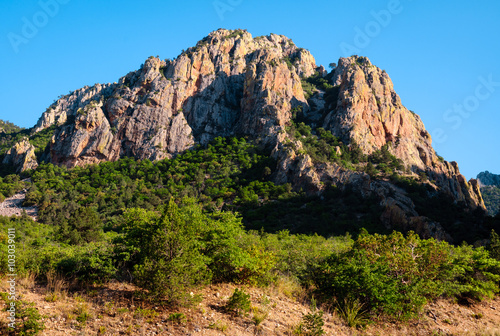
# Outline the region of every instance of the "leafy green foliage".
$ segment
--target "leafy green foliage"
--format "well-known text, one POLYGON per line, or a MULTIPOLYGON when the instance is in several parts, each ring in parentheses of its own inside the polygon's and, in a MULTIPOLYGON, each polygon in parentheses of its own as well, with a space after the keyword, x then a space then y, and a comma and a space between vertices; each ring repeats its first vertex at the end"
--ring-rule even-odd
MULTIPOLYGON (((279 277, 288 277, 305 287, 316 288, 322 299, 337 306, 351 325, 362 325, 369 314, 385 314, 404 319, 415 315, 426 302, 440 296, 480 299, 498 292, 499 262, 489 256, 495 257, 499 238, 492 235, 489 251, 465 245, 457 247, 433 240, 422 240, 412 233, 405 237, 397 232, 387 236, 362 234, 354 241, 346 233, 365 228, 372 232, 386 233, 380 222, 381 210, 376 199, 363 198, 348 188, 343 191, 329 185, 321 196, 308 197, 302 192, 292 190, 290 185, 277 186, 269 180, 275 171, 276 164, 267 153, 242 139, 217 139, 205 147, 200 146, 173 159, 154 163, 147 160, 137 161, 130 158, 72 169, 45 164, 29 174, 33 181, 24 204, 39 205, 39 222, 35 223, 27 216, 16 218, 0 217, 0 273, 6 274, 7 228, 15 227, 19 249, 16 256, 18 274, 33 273, 42 279, 49 271, 87 283, 100 283, 114 278, 134 281, 151 298, 175 304, 189 303, 197 298, 188 294, 192 288, 211 282, 228 282, 265 286, 279 277), (296 233, 318 233, 325 236, 297 234, 296 233)), ((329 132, 319 128, 314 131, 304 123, 290 125, 288 131, 303 147, 316 163, 335 162, 355 170, 365 164, 379 177, 387 166, 386 174, 401 168, 386 147, 365 158, 355 146, 347 147, 329 132)), ((432 190, 413 179, 393 175, 391 179, 413 199, 419 212, 428 214, 431 219, 450 215, 442 207, 450 205, 446 199, 428 197, 432 190)), ((6 196, 26 186, 16 174, 0 178, 0 192, 6 196)), ((310 317, 311 327, 319 322, 318 313, 310 317)), ((461 204, 452 204, 450 212, 461 204)), ((257 326, 263 315, 255 319, 257 326)))
MULTIPOLYGON (((32 134, 32 129, 26 129, 15 127, 10 127, 8 132, 0 132, 0 163, 2 158, 7 152, 7 151, 24 138, 28 138, 31 144, 35 146, 35 154, 38 160, 40 160, 55 130, 56 125, 52 125, 51 127, 36 133, 32 134)), ((0 176, 4 176, 13 172, 11 167, 0 164, 0 176)), ((0 130, 2 127, 2 122, 0 119, 0 130)))
POLYGON ((488 246, 488 250, 490 253, 491 257, 495 258, 495 259, 500 261, 500 236, 494 231, 496 230, 492 230, 490 236, 490 242, 488 246))
POLYGON ((175 323, 182 324, 186 322, 187 321, 187 317, 182 313, 171 313, 167 319, 167 320, 175 323))
POLYGON ((250 295, 243 290, 236 288, 235 289, 225 306, 226 310, 234 313, 238 315, 241 315, 249 312, 251 306, 250 295))
POLYGON ((428 217, 432 221, 439 222, 447 232, 451 233, 456 242, 460 242, 464 241, 471 243, 488 237, 491 229, 498 229, 500 222, 496 219, 491 219, 485 218, 485 214, 482 208, 478 207, 473 211, 462 211, 468 206, 463 202, 458 202, 451 196, 444 193, 436 193, 434 189, 431 185, 422 183, 414 178, 401 176, 394 174, 389 177, 396 185, 404 189, 415 205, 417 212, 422 216, 428 217))
POLYGON ((321 128, 316 129, 317 135, 313 133, 311 127, 302 122, 297 124, 293 122, 286 129, 288 134, 293 138, 301 141, 306 154, 310 155, 313 160, 318 163, 329 162, 334 162, 348 169, 354 169, 353 165, 366 160, 360 149, 353 143, 349 146, 345 145, 336 137, 331 134, 332 133, 321 128))
MULTIPOLYGON (((30 302, 18 300, 19 301, 15 301, 16 314, 15 335, 28 336, 36 335, 45 329, 45 326, 42 317, 35 306, 35 304, 30 302)), ((14 331, 10 328, 8 328, 9 331, 14 331)))
POLYGON ((232 31, 231 32, 231 33, 224 38, 228 39, 231 38, 235 38, 242 37, 246 30, 240 29, 236 29, 232 31))
POLYGON ((308 99, 318 90, 327 91, 333 88, 333 85, 329 84, 327 79, 322 76, 319 72, 317 72, 311 76, 307 78, 301 78, 302 90, 303 88, 305 98, 308 99))
POLYGON ((94 209, 87 207, 79 207, 73 212, 72 212, 67 220, 61 218, 61 222, 59 224, 59 240, 72 245, 80 245, 82 244, 100 240, 102 233, 102 225, 99 216, 94 209))
POLYGON ((197 236, 202 230, 203 223, 199 220, 190 223, 183 219, 176 204, 171 200, 160 217, 154 212, 141 209, 132 209, 125 213, 123 230, 125 234, 119 245, 122 254, 126 254, 126 260, 133 265, 133 275, 137 284, 141 287, 147 289, 150 296, 157 299, 165 298, 172 303, 178 303, 185 299, 186 290, 195 285, 205 283, 210 279, 210 273, 206 267, 207 259, 201 252, 201 246, 197 236))
POLYGON ((191 200, 185 200, 180 209, 171 199, 161 215, 144 209, 130 209, 124 214, 123 237, 117 238, 117 250, 124 269, 133 268, 135 283, 149 291, 149 295, 157 299, 164 298, 171 302, 179 303, 189 299, 185 294, 188 289, 196 285, 206 283, 211 280, 216 281, 233 281, 261 284, 269 275, 274 265, 271 254, 265 251, 263 246, 245 239, 245 235, 240 220, 230 213, 216 213, 211 216, 203 213, 200 207, 191 200))
POLYGON ((8 121, 0 120, 0 133, 6 133, 6 134, 19 132, 20 131, 24 129, 8 121))
POLYGON ((389 144, 385 144, 381 149, 374 152, 368 157, 368 164, 365 169, 365 170, 370 176, 375 177, 381 173, 386 176, 393 174, 397 171, 401 171, 405 169, 404 168, 402 161, 398 159, 393 155, 389 151, 389 144))
POLYGON ((57 272, 68 278, 78 280, 89 283, 106 281, 115 275, 114 258, 113 250, 109 242, 111 234, 104 235, 103 241, 88 243, 80 245, 66 245, 57 241, 57 234, 58 228, 53 226, 35 222, 29 217, 6 217, 0 216, 0 270, 0 274, 8 274, 6 250, 8 243, 6 234, 8 227, 16 230, 16 271, 20 275, 30 272, 41 277, 50 272, 57 272))
POLYGON ((499 213, 500 213, 500 187, 496 186, 482 186, 481 189, 481 193, 482 195, 489 215, 494 216, 499 213))
POLYGON ((395 232, 388 236, 361 234, 355 242, 351 250, 340 254, 334 254, 316 268, 312 276, 313 282, 325 300, 348 301, 358 301, 366 307, 368 311, 377 314, 381 313, 403 319, 413 316, 418 313, 426 302, 441 296, 467 297, 479 300, 493 295, 498 292, 498 282, 500 278, 500 263, 489 257, 489 253, 482 248, 475 249, 467 245, 454 247, 445 242, 439 242, 433 239, 423 240, 411 231, 406 238, 400 233, 395 232))
POLYGON ((55 123, 54 125, 51 126, 41 131, 36 133, 29 138, 30 143, 36 148, 35 150, 35 154, 38 160, 40 161, 42 155, 45 151, 55 131, 56 127, 55 123))
POLYGON ((324 334, 323 325, 324 327, 323 311, 314 310, 314 311, 303 316, 301 322, 294 331, 294 334, 300 336, 319 336, 324 334))
POLYGON ((0 177, 0 202, 9 197, 13 196, 17 192, 23 189, 28 187, 28 183, 21 181, 20 175, 11 174, 4 177, 0 177))
MULTIPOLYGON (((142 208, 153 210, 171 198, 193 197, 200 200, 206 210, 211 211, 223 209, 242 212, 244 225, 251 229, 265 229, 271 231, 288 229, 292 232, 330 234, 356 230, 360 227, 378 227, 380 214, 377 206, 361 200, 359 196, 347 190, 327 192, 322 199, 315 197, 310 198, 292 191, 290 185, 276 185, 268 180, 275 170, 276 163, 267 155, 243 139, 227 139, 217 138, 205 148, 201 147, 178 156, 174 159, 153 163, 148 160, 136 161, 130 158, 84 167, 68 169, 43 163, 32 175, 33 185, 28 192, 25 205, 39 205, 39 217, 42 222, 62 227, 61 241, 98 241, 101 228, 106 232, 115 230, 125 208, 142 208), (70 224, 72 215, 81 208, 90 208, 100 215, 89 238, 69 238, 67 232, 75 229, 75 224, 70 224), (307 208, 302 207, 307 202, 307 208)), ((319 144, 325 146, 326 150, 318 149, 318 156, 329 155, 338 141, 328 132, 320 130, 319 144)), ((360 157, 356 150, 343 149, 340 162, 360 157)), ((308 126, 303 125, 296 131, 307 134, 308 126)))
POLYGON ((214 209, 220 208, 225 201, 236 206, 260 199, 276 198, 286 193, 286 186, 277 186, 264 180, 275 165, 273 160, 242 139, 226 139, 218 138, 205 148, 200 147, 195 151, 189 151, 172 159, 153 163, 148 160, 138 161, 128 158, 85 167, 78 167, 70 170, 48 164, 41 165, 32 176, 35 186, 27 194, 27 203, 40 205, 40 219, 46 223, 59 223, 64 218, 68 219, 73 211, 82 206, 94 208, 102 219, 105 227, 113 226, 117 219, 123 213, 122 209, 136 207, 152 209, 165 202, 171 197, 181 198, 186 196, 198 198, 209 208, 214 209))
POLYGON ((269 232, 277 232, 288 229, 292 233, 320 234, 325 236, 334 235, 342 235, 348 232, 356 232, 365 227, 369 232, 387 232, 380 220, 381 208, 375 197, 365 199, 358 193, 348 188, 344 190, 328 186, 322 196, 307 196, 303 194, 292 197, 282 197, 275 201, 256 206, 248 205, 240 209, 247 229, 259 230, 263 228, 269 232))
POLYGON ((357 299, 345 298, 343 301, 337 302, 337 311, 339 314, 345 321, 349 327, 364 327, 369 321, 368 313, 365 308, 364 304, 357 299))

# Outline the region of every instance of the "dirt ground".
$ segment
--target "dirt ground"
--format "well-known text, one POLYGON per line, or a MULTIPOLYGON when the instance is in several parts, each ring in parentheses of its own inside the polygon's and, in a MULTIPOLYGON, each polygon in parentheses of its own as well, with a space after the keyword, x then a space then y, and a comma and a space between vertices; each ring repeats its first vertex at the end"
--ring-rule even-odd
MULTIPOLYGON (((40 334, 49 336, 78 335, 271 335, 294 335, 293 331, 302 319, 303 315, 310 312, 309 304, 292 296, 294 286, 284 283, 268 288, 241 287, 229 284, 216 285, 209 286, 192 295, 202 294, 202 301, 189 308, 168 309, 149 305, 135 295, 137 288, 127 283, 110 283, 105 286, 89 288, 85 291, 73 292, 67 290, 67 284, 55 278, 47 287, 36 285, 32 277, 19 280, 18 289, 22 300, 33 302, 43 317, 45 328, 40 334), (235 288, 243 288, 251 297, 252 311, 246 315, 240 316, 230 314, 223 308, 235 288), (254 316, 267 310, 262 322, 256 327, 254 316)), ((382 320, 374 321, 363 329, 350 328, 336 313, 324 308, 324 327, 325 335, 476 335, 500 335, 500 297, 470 305, 461 305, 444 300, 428 304, 419 318, 408 322, 398 323, 382 320)), ((0 321, 6 322, 6 312, 2 309, 0 321)), ((6 291, 7 285, 6 280, 2 279, 2 291, 6 291)), ((6 304, 2 301, 3 309, 6 304)))
POLYGON ((25 189, 8 198, 7 198, 2 202, 0 202, 0 215, 5 216, 21 216, 23 212, 26 212, 32 219, 36 221, 38 215, 38 211, 37 207, 33 206, 29 207, 23 207, 22 204, 26 198, 26 194, 27 190, 25 189))

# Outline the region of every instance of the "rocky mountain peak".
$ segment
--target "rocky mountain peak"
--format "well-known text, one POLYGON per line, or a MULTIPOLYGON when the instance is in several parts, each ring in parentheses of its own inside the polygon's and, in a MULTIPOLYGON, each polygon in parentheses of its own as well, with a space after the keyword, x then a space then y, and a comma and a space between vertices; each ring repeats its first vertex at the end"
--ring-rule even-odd
POLYGON ((116 159, 127 154, 139 158, 162 159, 190 148, 195 142, 205 143, 217 136, 227 136, 235 134, 262 135, 263 143, 273 143, 277 133, 291 118, 290 110, 299 105, 306 105, 299 78, 313 74, 316 70, 315 60, 309 52, 299 48, 288 38, 274 34, 268 36, 252 38, 251 34, 242 30, 229 30, 219 29, 206 37, 173 60, 161 60, 155 57, 148 58, 140 69, 128 74, 115 83, 85 87, 59 99, 42 115, 35 128, 35 133, 56 124, 60 125, 53 136, 59 140, 51 142, 50 159, 53 163, 71 166, 116 159))
POLYGON ((355 142, 365 153, 370 154, 385 145, 389 145, 393 153, 410 167, 424 170, 438 162, 438 158, 432 148, 430 135, 425 129, 420 117, 403 106, 399 97, 395 91, 391 79, 385 71, 371 64, 367 57, 350 56, 352 57, 340 59, 332 77, 332 83, 339 91, 336 108, 327 115, 324 126, 329 129, 336 135, 344 139, 355 142))
POLYGON ((477 175, 477 180, 480 182, 481 186, 495 186, 500 187, 500 175, 490 173, 489 171, 484 171, 486 172, 482 172, 477 175))
MULTIPOLYGON (((45 111, 32 132, 37 133, 53 126, 55 130, 45 154, 46 161, 70 167, 113 160, 126 156, 154 160, 169 158, 185 151, 197 144, 205 144, 216 137, 246 136, 269 150, 278 163, 272 178, 275 183, 291 183, 295 189, 318 195, 329 185, 344 187, 348 185, 366 197, 376 196, 387 210, 382 217, 388 226, 395 222, 410 226, 426 224, 430 235, 438 236, 442 229, 421 219, 410 196, 387 180, 373 178, 364 172, 366 161, 351 169, 332 162, 317 163, 307 152, 307 144, 289 134, 287 130, 300 117, 317 137, 319 128, 328 131, 345 145, 344 152, 356 148, 366 157, 384 149, 401 161, 403 168, 397 173, 410 178, 426 178, 424 182, 434 194, 443 193, 468 209, 485 208, 476 180, 467 181, 460 173, 456 162, 448 162, 437 155, 432 147, 432 141, 419 116, 404 107, 388 74, 372 64, 367 57, 353 56, 339 59, 337 66, 329 73, 317 65, 309 51, 298 47, 286 36, 273 34, 256 37, 244 30, 218 29, 172 60, 150 56, 140 68, 119 79, 118 83, 102 84, 82 88, 60 98, 45 111)), ((338 145, 334 150, 337 156, 343 155, 338 145)))

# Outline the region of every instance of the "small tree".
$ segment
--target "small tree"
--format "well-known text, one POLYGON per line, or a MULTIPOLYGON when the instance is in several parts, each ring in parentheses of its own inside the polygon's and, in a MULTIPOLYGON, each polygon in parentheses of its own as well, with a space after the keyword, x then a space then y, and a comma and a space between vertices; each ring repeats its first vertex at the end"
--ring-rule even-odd
POLYGON ((179 303, 184 299, 188 298, 187 289, 196 284, 204 283, 210 279, 210 272, 206 266, 207 258, 200 251, 200 243, 197 238, 198 232, 203 231, 196 225, 201 222, 188 223, 182 219, 175 201, 171 200, 160 217, 154 212, 141 209, 133 209, 126 212, 124 229, 126 233, 123 242, 126 248, 125 253, 129 255, 129 260, 134 263, 133 272, 135 282, 141 287, 148 290, 150 296, 156 299, 166 298, 170 303, 179 303))
POLYGON ((81 207, 72 212, 68 220, 62 219, 58 230, 59 239, 70 244, 79 245, 100 240, 102 233, 102 223, 100 218, 96 211, 92 208, 86 207, 81 207))
POLYGON ((226 304, 226 309, 239 315, 249 312, 251 307, 250 295, 243 290, 236 288, 226 304))

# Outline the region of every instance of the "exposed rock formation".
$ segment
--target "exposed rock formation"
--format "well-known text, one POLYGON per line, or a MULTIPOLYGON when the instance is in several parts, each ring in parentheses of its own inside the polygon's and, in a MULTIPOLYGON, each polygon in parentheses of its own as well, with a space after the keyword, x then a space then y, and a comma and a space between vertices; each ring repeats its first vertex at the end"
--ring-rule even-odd
POLYGON ((27 138, 23 138, 21 141, 14 145, 6 154, 4 158, 2 163, 7 165, 11 165, 15 167, 17 172, 20 172, 31 169, 36 169, 38 165, 35 153, 35 147, 31 144, 27 138))
POLYGON ((53 163, 72 166, 117 159, 125 155, 156 160, 169 157, 190 148, 196 142, 205 143, 217 136, 228 136, 238 133, 261 137, 265 143, 274 143, 278 132, 291 118, 290 110, 298 104, 306 105, 299 76, 309 76, 314 73, 316 67, 314 59, 309 52, 296 47, 291 40, 283 36, 272 34, 266 37, 254 38, 245 31, 230 31, 221 29, 210 34, 194 47, 189 49, 174 60, 162 61, 151 56, 140 70, 128 74, 116 84, 98 85, 81 89, 61 98, 44 113, 36 125, 36 132, 55 123, 59 124, 50 147, 51 159, 53 163))
POLYGON ((320 194, 327 185, 352 188, 366 197, 376 197, 384 208, 381 220, 389 227, 414 228, 424 236, 449 238, 440 225, 420 215, 404 190, 383 179, 373 179, 366 173, 346 169, 334 163, 315 163, 303 150, 301 142, 290 138, 284 129, 292 120, 292 111, 300 109, 311 124, 329 130, 346 144, 356 144, 366 156, 386 146, 391 153, 401 159, 410 175, 425 174, 429 180, 428 184, 437 193, 445 193, 457 203, 464 204, 465 212, 484 207, 477 180, 466 181, 455 162, 446 162, 434 152, 431 139, 419 116, 404 107, 386 72, 372 65, 367 58, 354 56, 340 59, 336 68, 330 73, 317 66, 310 52, 299 48, 289 39, 280 35, 253 38, 247 31, 218 29, 173 60, 161 60, 151 56, 138 71, 128 73, 116 83, 85 87, 59 99, 44 113, 34 128, 35 133, 57 124, 50 146, 48 161, 59 165, 74 166, 119 159, 124 156, 155 160, 169 158, 190 148, 197 143, 205 144, 216 136, 246 135, 271 150, 278 165, 273 177, 276 183, 291 183, 297 190, 301 189, 311 194, 320 194), (332 88, 326 92, 318 91, 306 101, 301 80, 314 74, 326 79, 332 88))
POLYGON ((338 97, 334 108, 327 113, 324 124, 325 129, 331 130, 333 134, 343 139, 347 142, 354 142, 361 148, 364 153, 369 154, 387 144, 390 151, 414 172, 423 171, 433 180, 438 187, 458 201, 464 202, 473 209, 478 205, 484 208, 484 204, 475 180, 467 182, 464 176, 460 173, 456 162, 449 163, 439 158, 432 147, 431 136, 426 130, 419 116, 405 108, 402 104, 400 98, 394 90, 392 82, 386 72, 372 65, 366 57, 352 56, 348 58, 341 58, 331 80, 333 86, 338 87, 338 97))
POLYGON ((489 171, 484 171, 486 172, 482 172, 477 175, 477 179, 479 182, 481 187, 482 186, 496 186, 500 187, 500 175, 490 173, 489 171))

